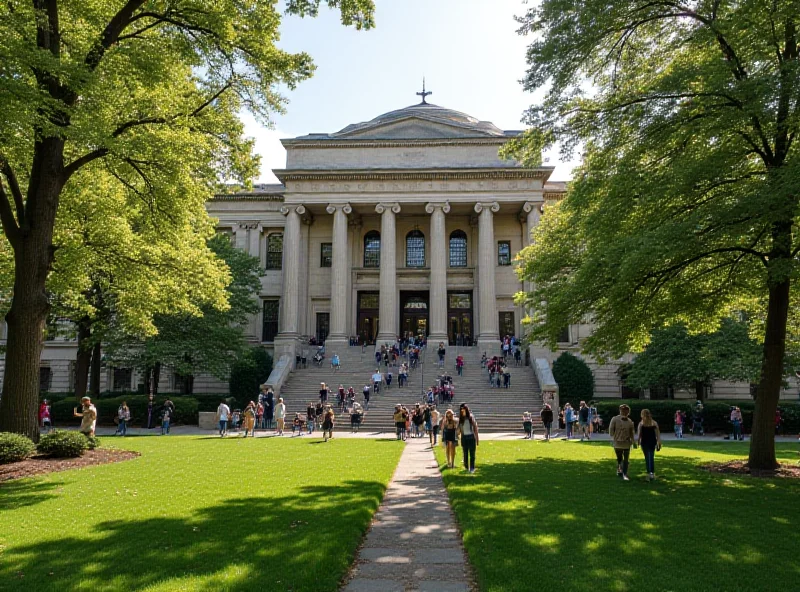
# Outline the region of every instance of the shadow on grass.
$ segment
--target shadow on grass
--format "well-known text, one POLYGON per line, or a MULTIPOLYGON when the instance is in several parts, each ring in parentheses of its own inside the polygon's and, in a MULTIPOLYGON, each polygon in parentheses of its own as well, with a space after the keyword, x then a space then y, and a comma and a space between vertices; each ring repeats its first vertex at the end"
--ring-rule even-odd
POLYGON ((219 590, 242 591, 248 590, 334 592, 352 560, 356 549, 385 491, 382 483, 370 481, 348 481, 334 487, 304 487, 296 496, 239 498, 196 510, 191 516, 180 518, 168 516, 139 520, 133 517, 99 523, 91 539, 78 538, 66 532, 61 537, 36 544, 5 548, 0 566, 0 590, 70 590, 80 588, 96 590, 138 590, 159 584, 165 589, 219 590))
POLYGON ((482 591, 529 591, 545 576, 559 591, 610 590, 621 592, 645 589, 693 591, 773 591, 779 582, 797 581, 800 570, 797 499, 800 489, 798 482, 722 477, 705 473, 682 457, 657 457, 658 482, 647 483, 641 453, 634 450, 630 483, 616 477, 616 463, 608 450, 610 458, 577 461, 547 458, 480 464, 476 475, 467 475, 460 471, 444 471, 444 478, 482 591))
POLYGON ((24 479, 4 482, 0 484, 0 511, 9 510, 35 505, 57 496, 52 492, 63 485, 63 481, 45 481, 26 478, 24 479))

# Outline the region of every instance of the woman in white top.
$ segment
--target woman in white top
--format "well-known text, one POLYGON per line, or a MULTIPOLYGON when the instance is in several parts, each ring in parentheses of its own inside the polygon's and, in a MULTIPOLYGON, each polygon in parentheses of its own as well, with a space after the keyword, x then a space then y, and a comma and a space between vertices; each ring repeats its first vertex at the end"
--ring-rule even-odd
POLYGON ((219 423, 219 434, 222 438, 227 432, 227 424, 229 420, 231 414, 230 409, 224 401, 218 406, 217 413, 217 419, 219 423))
POLYGON ((276 406, 275 413, 277 424, 277 431, 276 429, 278 435, 283 435, 284 426, 286 413, 286 407, 284 403, 282 398, 279 398, 276 406))
POLYGON ((463 451, 464 468, 473 474, 475 470, 475 461, 476 449, 479 442, 478 426, 466 403, 460 404, 458 431, 461 437, 461 443, 463 451))

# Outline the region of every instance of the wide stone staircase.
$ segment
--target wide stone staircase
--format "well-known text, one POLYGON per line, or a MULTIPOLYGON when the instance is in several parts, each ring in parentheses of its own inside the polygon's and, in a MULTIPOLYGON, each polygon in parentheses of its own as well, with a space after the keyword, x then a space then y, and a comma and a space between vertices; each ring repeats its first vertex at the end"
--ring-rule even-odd
MULTIPOLYGON (((541 392, 533 368, 522 365, 516 367, 510 359, 511 384, 509 388, 491 388, 488 383, 488 372, 480 367, 481 351, 476 347, 453 347, 447 347, 445 369, 454 379, 455 395, 452 405, 455 411, 459 403, 466 402, 474 413, 482 431, 493 432, 522 432, 522 412, 531 411, 535 427, 541 427, 539 416, 542 406, 541 392), (464 376, 458 376, 455 369, 455 359, 460 353, 465 359, 464 376)), ((337 389, 340 384, 346 388, 353 386, 359 403, 363 403, 362 391, 365 384, 371 384, 371 377, 376 368, 373 348, 347 347, 337 351, 341 361, 341 370, 333 371, 330 366, 330 358, 334 352, 330 351, 321 368, 313 363, 309 354, 307 367, 294 370, 280 392, 287 406, 287 418, 291 419, 297 411, 304 417, 308 401, 318 402, 320 383, 324 382, 333 390, 329 402, 335 406, 337 389)), ((393 381, 389 389, 383 386, 379 394, 371 396, 369 409, 365 414, 361 430, 372 432, 394 432, 393 413, 395 404, 400 403, 409 407, 423 400, 424 394, 442 372, 439 368, 435 349, 421 353, 421 362, 416 369, 410 369, 408 386, 401 388, 397 386, 397 368, 392 367, 393 381)), ((349 427, 349 416, 337 416, 337 424, 341 430, 349 427)), ((446 404, 439 407, 442 412, 448 408, 446 404)), ((382 364, 381 373, 387 373, 382 364)))

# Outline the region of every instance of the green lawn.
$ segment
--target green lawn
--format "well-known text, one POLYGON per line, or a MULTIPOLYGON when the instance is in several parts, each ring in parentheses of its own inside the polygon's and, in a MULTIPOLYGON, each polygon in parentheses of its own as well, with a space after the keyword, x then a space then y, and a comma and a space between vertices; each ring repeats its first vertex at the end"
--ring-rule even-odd
POLYGON ((349 565, 399 459, 403 446, 395 441, 343 439, 321 444, 315 439, 227 439, 196 437, 141 437, 122 440, 103 438, 103 443, 140 451, 143 456, 131 461, 59 473, 0 485, 0 590, 115 591, 219 590, 314 591, 334 591, 349 565))
MULTIPOLYGON (((683 444, 669 442, 656 457, 657 482, 647 483, 642 451, 632 451, 631 481, 626 483, 617 478, 613 451, 609 443, 551 442, 482 442, 478 449, 476 474, 444 470, 445 482, 464 535, 464 542, 483 592, 546 590, 563 591, 743 592, 800 589, 800 481, 758 479, 711 474, 696 467, 706 461, 724 461, 748 454, 746 443, 683 444)), ((799 447, 795 444, 778 445, 781 459, 797 462, 799 447)), ((440 447, 436 454, 443 467, 444 455, 440 447)))

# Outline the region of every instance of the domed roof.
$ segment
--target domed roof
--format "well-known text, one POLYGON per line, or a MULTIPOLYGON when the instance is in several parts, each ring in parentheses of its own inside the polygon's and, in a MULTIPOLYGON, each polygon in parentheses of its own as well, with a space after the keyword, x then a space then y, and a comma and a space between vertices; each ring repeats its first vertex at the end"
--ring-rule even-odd
POLYGON ((417 104, 385 113, 367 122, 351 124, 330 136, 338 137, 352 135, 363 137, 369 136, 369 130, 382 127, 402 120, 415 118, 459 128, 455 135, 462 136, 476 136, 480 137, 491 136, 505 136, 505 133, 490 122, 481 121, 476 118, 461 112, 426 102, 417 104))

